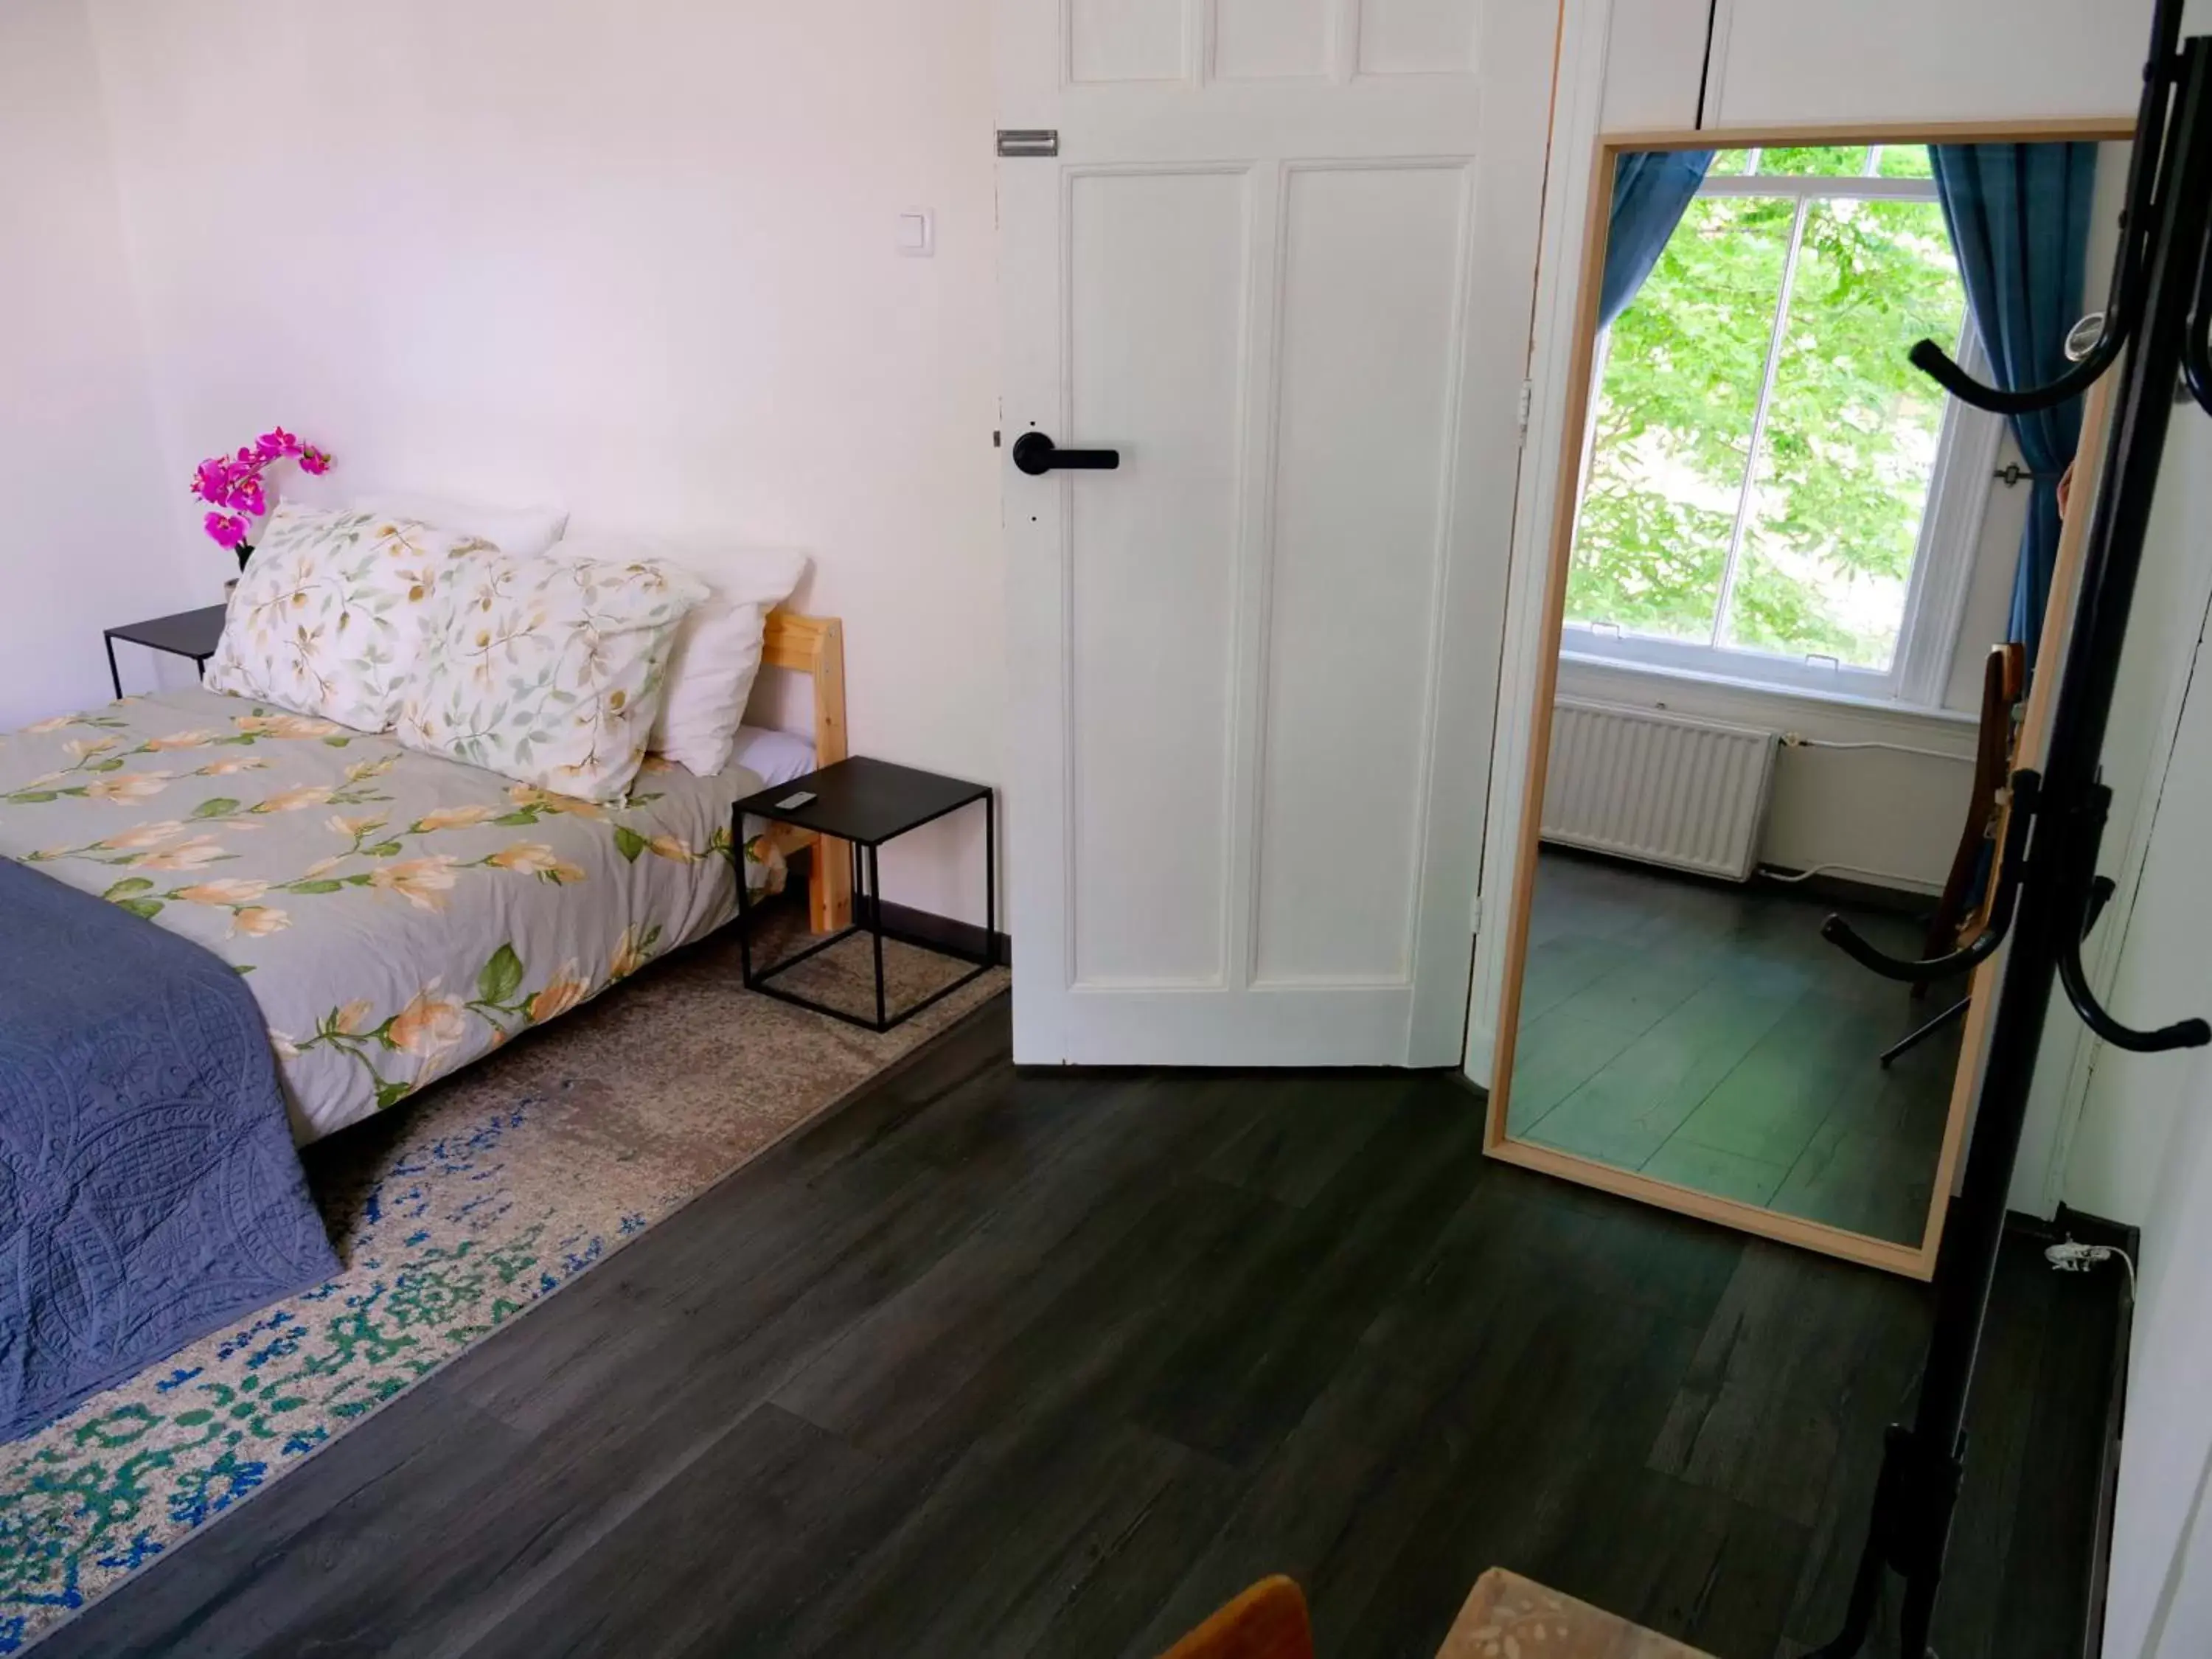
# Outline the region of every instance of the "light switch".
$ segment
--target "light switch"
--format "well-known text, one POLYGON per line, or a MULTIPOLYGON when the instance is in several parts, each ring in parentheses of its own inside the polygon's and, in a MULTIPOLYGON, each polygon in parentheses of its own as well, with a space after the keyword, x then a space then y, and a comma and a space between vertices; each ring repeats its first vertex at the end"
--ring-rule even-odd
POLYGON ((903 256, 921 258, 933 257, 934 234, 933 216, 927 210, 910 209, 900 213, 898 223, 898 250, 903 256))

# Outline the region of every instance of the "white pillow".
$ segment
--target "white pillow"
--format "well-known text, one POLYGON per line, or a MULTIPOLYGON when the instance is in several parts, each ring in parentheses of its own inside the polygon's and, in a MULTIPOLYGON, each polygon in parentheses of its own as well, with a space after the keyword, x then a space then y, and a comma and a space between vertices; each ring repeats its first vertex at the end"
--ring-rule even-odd
POLYGON ((510 508, 455 501, 422 494, 386 492, 360 496, 353 504, 356 510, 408 519, 490 542, 503 551, 526 556, 544 554, 562 538, 569 517, 566 509, 547 507, 510 508))
POLYGON ((646 559, 681 568, 705 581, 710 596, 684 618, 667 667, 663 702, 647 746, 702 777, 716 775, 725 769, 760 665, 766 613, 788 597, 805 574, 806 556, 793 550, 745 550, 706 541, 687 542, 623 535, 592 533, 567 538, 551 550, 555 557, 615 561, 646 559))
POLYGON ((814 744, 807 739, 780 731, 742 725, 737 732, 731 762, 759 777, 762 787, 772 787, 792 781, 817 769, 817 757, 814 744))
POLYGON ((204 675, 210 689, 325 718, 362 731, 381 731, 392 726, 405 689, 423 671, 445 611, 439 592, 491 550, 485 542, 391 515, 353 510, 315 510, 287 502, 277 507, 228 604, 223 632, 204 675))
POLYGON ((405 689, 395 732, 401 742, 567 796, 604 802, 623 798, 643 762, 677 624, 706 594, 705 586, 680 569, 641 562, 562 561, 488 551, 477 556, 443 585, 440 632, 424 668, 405 689))

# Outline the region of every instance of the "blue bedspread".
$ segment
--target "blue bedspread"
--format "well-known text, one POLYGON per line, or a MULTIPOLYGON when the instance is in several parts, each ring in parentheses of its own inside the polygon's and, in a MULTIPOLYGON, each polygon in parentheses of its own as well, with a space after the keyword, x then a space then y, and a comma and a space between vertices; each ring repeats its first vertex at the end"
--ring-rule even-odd
POLYGON ((263 1014, 240 974, 203 948, 109 903, 0 856, 0 1437, 14 1438, 253 1309, 331 1276, 338 1267, 293 1145, 263 1014))

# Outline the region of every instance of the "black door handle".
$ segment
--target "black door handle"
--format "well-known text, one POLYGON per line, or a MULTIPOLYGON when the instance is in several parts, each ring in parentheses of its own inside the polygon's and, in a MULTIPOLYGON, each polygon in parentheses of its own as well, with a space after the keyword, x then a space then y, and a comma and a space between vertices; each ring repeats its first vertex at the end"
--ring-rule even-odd
POLYGON ((1012 460, 1018 470, 1030 476, 1040 476, 1054 470, 1118 470, 1121 460, 1117 450, 1068 450, 1058 448, 1051 438, 1034 430, 1018 438, 1012 449, 1012 460))

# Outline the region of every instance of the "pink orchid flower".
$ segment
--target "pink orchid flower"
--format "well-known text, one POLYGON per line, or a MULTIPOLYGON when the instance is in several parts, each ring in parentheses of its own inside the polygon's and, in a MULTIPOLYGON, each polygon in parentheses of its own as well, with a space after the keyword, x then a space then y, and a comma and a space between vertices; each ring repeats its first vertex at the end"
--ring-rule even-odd
POLYGON ((240 447, 234 456, 216 456, 200 463, 190 483, 190 493, 212 508, 203 520, 206 533, 220 545, 238 551, 242 563, 250 552, 251 520, 264 517, 270 510, 270 495, 263 474, 277 460, 297 458, 303 471, 318 476, 329 471, 332 460, 328 453, 307 444, 280 426, 261 434, 252 445, 240 447))

